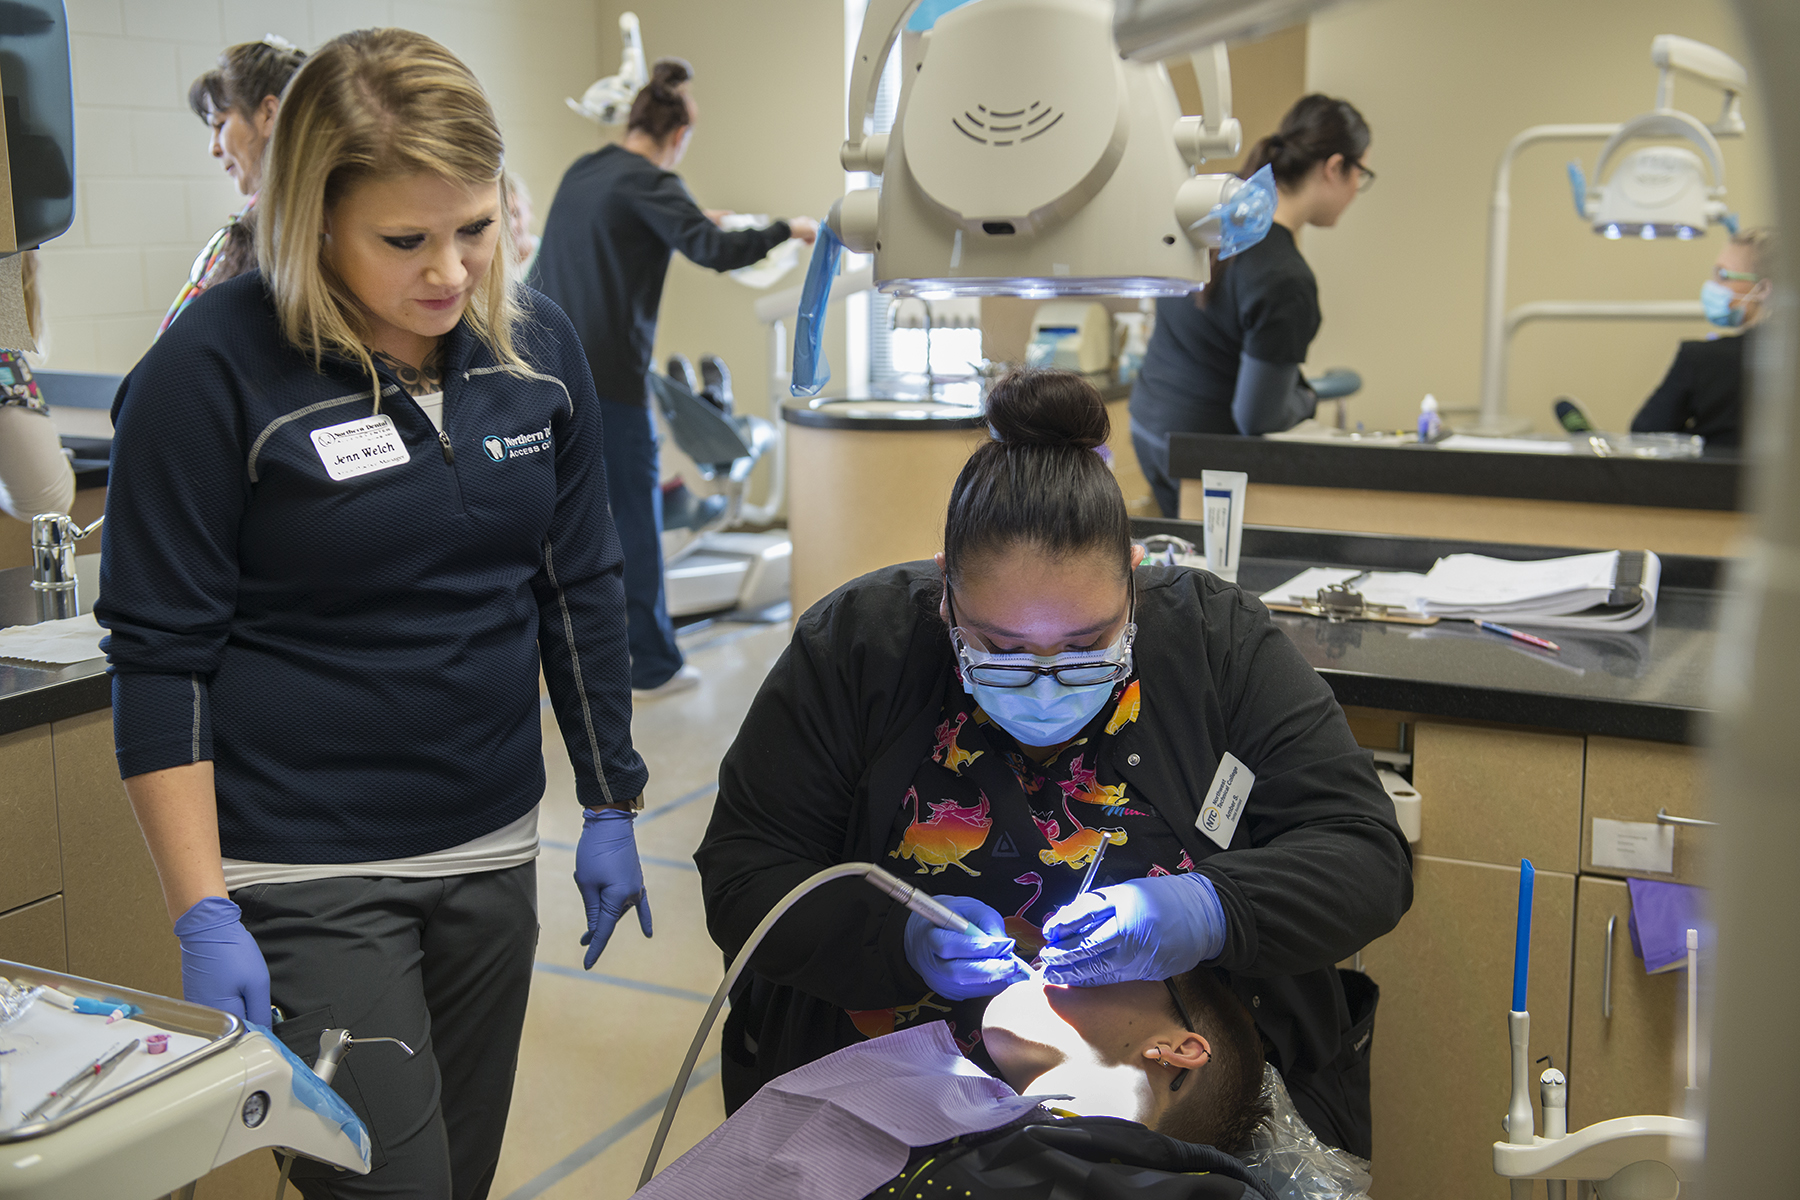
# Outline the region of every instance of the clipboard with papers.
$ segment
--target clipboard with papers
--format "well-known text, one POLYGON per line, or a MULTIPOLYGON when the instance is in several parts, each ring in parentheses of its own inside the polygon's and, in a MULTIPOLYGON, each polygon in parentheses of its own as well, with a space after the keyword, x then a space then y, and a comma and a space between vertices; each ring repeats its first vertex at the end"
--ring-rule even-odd
POLYGON ((1262 595, 1262 602, 1273 611, 1298 612, 1334 620, 1371 620, 1424 626, 1442 619, 1503 622, 1510 625, 1628 633, 1649 623, 1654 616, 1661 569, 1660 559, 1651 551, 1610 551, 1531 561, 1504 560, 1476 554, 1454 554, 1439 559, 1428 572, 1359 571, 1353 568, 1311 568, 1262 595))

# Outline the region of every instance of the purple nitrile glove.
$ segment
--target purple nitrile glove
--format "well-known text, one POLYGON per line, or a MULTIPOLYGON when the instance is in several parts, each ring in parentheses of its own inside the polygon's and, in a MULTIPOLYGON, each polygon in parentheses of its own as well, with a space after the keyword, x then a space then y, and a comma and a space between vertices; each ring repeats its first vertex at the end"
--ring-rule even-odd
POLYGON ((1056 912, 1044 926, 1046 945, 1040 959, 1048 983, 1072 986, 1092 986, 1135 980, 1162 980, 1184 973, 1219 955, 1225 945, 1225 916, 1211 880, 1198 872, 1138 879, 1084 893, 1056 912))
POLYGON ((241 923, 241 909, 225 897, 209 896, 197 901, 173 925, 181 947, 183 995, 186 1000, 223 1010, 245 1021, 267 1025, 271 1020, 270 981, 265 959, 254 940, 241 923))
POLYGON ((1013 954, 1014 942, 1005 932, 1002 916, 988 905, 969 897, 945 895, 934 899, 983 930, 980 937, 942 929, 917 912, 909 913, 904 938, 906 958, 935 994, 954 1000, 993 995, 1029 975, 1013 954))
POLYGON ((574 878, 586 908, 588 927, 579 944, 585 946, 584 969, 591 970, 608 943, 620 918, 635 905, 644 937, 652 937, 652 918, 634 837, 632 813, 620 809, 585 809, 584 826, 576 848, 574 878))

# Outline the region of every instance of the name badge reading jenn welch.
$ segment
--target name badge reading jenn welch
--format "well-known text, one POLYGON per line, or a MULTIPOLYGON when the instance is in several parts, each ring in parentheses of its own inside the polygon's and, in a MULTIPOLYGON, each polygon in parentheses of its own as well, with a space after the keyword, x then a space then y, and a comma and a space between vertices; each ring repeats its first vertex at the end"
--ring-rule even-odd
POLYGON ((310 431, 310 437, 330 478, 339 481, 406 464, 410 456, 390 417, 380 414, 310 431))
POLYGON ((1196 820, 1196 828, 1222 849, 1228 849, 1255 781, 1255 776, 1243 763, 1228 752, 1223 755, 1208 791, 1206 799, 1196 820))

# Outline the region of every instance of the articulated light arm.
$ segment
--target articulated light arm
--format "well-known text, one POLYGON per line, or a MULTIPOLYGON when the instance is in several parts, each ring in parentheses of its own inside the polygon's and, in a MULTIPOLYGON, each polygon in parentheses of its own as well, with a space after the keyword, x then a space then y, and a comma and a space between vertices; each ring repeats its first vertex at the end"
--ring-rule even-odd
POLYGON ((918 6, 921 0, 868 0, 852 67, 848 99, 846 140, 840 153, 840 161, 846 171, 881 172, 887 145, 887 135, 867 135, 864 127, 873 116, 882 70, 904 23, 918 6))
POLYGON ((1189 163, 1196 166, 1211 158, 1231 158, 1239 153, 1242 139, 1240 123, 1232 116, 1232 96, 1229 60, 1226 45, 1221 42, 1194 52, 1190 59, 1202 97, 1202 117, 1185 116, 1177 120, 1173 133, 1178 148, 1189 163))

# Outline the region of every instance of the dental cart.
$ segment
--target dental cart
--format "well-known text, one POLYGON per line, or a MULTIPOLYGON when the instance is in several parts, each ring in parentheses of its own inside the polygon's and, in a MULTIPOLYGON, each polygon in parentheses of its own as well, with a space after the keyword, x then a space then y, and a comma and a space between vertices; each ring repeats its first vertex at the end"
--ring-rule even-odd
POLYGON ((215 1167, 262 1148, 281 1148, 361 1174, 369 1170, 368 1133, 313 1073, 270 1037, 215 1009, 0 959, 0 975, 22 985, 48 985, 67 997, 138 1006, 143 1012, 117 1019, 73 1012, 42 999, 0 1031, 0 1197, 13 1200, 147 1200, 182 1190, 215 1167), (117 1059, 84 1089, 64 1087, 72 1076, 117 1059), (57 1090, 69 1097, 30 1117, 57 1090))

